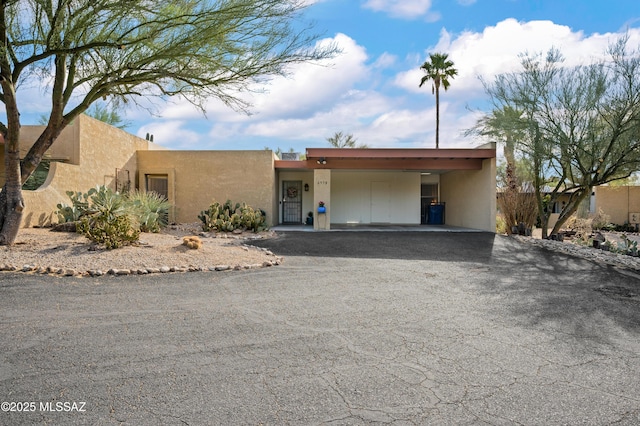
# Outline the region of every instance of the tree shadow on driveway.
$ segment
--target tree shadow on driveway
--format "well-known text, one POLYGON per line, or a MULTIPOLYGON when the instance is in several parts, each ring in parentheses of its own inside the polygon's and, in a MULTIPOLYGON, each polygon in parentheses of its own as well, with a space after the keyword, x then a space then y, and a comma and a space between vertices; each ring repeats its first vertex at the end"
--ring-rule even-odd
POLYGON ((500 301, 497 309, 509 312, 509 317, 533 327, 551 324, 574 336, 586 335, 608 341, 610 330, 604 324, 616 324, 628 332, 640 333, 640 296, 640 280, 622 273, 614 268, 577 257, 555 252, 492 233, 400 232, 363 232, 319 232, 315 233, 283 232, 273 239, 252 241, 252 245, 268 248, 279 256, 301 256, 333 258, 414 260, 464 263, 469 270, 469 278, 465 285, 482 295, 500 301))
POLYGON ((501 300, 501 309, 508 310, 512 316, 528 326, 557 328, 572 338, 587 338, 606 343, 621 337, 620 333, 630 333, 637 336, 640 331, 640 280, 637 275, 600 263, 526 244, 507 238, 501 238, 495 245, 494 256, 489 266, 490 273, 476 277, 477 289, 483 294, 501 300))

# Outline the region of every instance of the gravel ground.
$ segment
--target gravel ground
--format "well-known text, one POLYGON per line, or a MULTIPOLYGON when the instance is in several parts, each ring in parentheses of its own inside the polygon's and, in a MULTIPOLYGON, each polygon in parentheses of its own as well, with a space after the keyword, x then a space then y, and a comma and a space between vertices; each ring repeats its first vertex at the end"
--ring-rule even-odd
MULTIPOLYGON (((608 252, 585 245, 574 239, 566 239, 562 242, 540 238, 540 230, 534 230, 532 237, 513 236, 521 241, 548 249, 554 251, 568 254, 596 262, 638 271, 640 271, 640 257, 634 257, 624 254, 608 252)), ((640 234, 634 233, 602 232, 602 235, 615 246, 623 243, 622 235, 626 235, 632 241, 636 241, 640 244, 640 234)))
POLYGON ((254 268, 279 264, 280 260, 270 252, 243 244, 248 240, 274 237, 273 232, 233 234, 202 233, 196 226, 188 225, 173 226, 160 234, 146 233, 141 234, 139 244, 108 250, 97 247, 83 236, 75 233, 54 232, 47 228, 31 228, 21 229, 15 244, 10 247, 0 247, 0 269, 70 275, 102 275, 108 272, 121 274, 182 271, 193 270, 254 268), (198 235, 204 245, 199 249, 190 249, 182 244, 182 238, 188 235, 198 235))

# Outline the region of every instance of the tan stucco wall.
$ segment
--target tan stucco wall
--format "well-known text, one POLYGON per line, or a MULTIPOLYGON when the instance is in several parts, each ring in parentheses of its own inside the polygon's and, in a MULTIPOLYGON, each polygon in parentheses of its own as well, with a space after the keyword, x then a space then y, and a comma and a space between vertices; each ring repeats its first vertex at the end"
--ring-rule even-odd
POLYGON ((496 162, 495 158, 483 160, 482 170, 464 171, 453 171, 440 175, 440 189, 441 201, 446 203, 445 212, 445 221, 446 225, 458 226, 483 230, 495 233, 496 207, 496 162))
POLYGON ((178 208, 173 212, 171 220, 184 223, 197 222, 199 213, 206 209, 214 200, 223 203, 228 199, 235 203, 244 202, 253 207, 266 211, 269 225, 276 225, 278 217, 274 205, 275 184, 274 157, 272 151, 260 150, 258 151, 139 151, 137 156, 138 162, 138 176, 140 189, 145 189, 146 183, 145 174, 167 174, 169 178, 169 201, 178 208))
MULTIPOLYGON (((72 125, 68 126, 52 146, 49 152, 52 158, 70 158, 70 164, 52 162, 48 179, 43 186, 36 191, 23 191, 26 206, 23 218, 23 227, 43 226, 58 222, 54 212, 58 203, 69 203, 70 201, 66 194, 68 190, 85 192, 89 189, 98 185, 105 185, 114 189, 116 169, 122 170, 119 177, 124 178, 128 174, 133 189, 136 185, 136 151, 141 150, 154 149, 158 147, 124 131, 84 115, 76 119, 72 125)), ((25 146, 30 147, 39 134, 38 126, 26 126, 21 132, 25 142, 25 146)))
MULTIPOLYGON (((48 158, 62 160, 72 164, 79 164, 80 160, 80 148, 77 142, 79 139, 80 125, 79 124, 82 119, 76 120, 70 125, 65 128, 44 156, 48 158)), ((23 126, 20 130, 20 147, 21 157, 22 159, 44 130, 46 126, 23 126)))
POLYGON ((603 186, 594 188, 595 194, 595 214, 601 209, 605 214, 609 215, 612 223, 621 225, 630 221, 629 213, 640 213, 640 186, 624 186, 616 187, 603 186))

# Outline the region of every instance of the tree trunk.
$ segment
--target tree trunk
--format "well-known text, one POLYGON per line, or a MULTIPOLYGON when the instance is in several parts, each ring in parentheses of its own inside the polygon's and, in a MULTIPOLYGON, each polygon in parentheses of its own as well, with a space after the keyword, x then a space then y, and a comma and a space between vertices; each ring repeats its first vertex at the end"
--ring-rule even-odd
POLYGON ((436 107, 436 149, 439 149, 439 115, 440 117, 439 110, 439 84, 435 84, 436 107))
POLYGON ((24 207, 24 200, 22 194, 20 172, 20 165, 19 150, 12 150, 9 143, 5 143, 5 160, 6 182, 0 194, 0 245, 11 245, 14 243, 21 225, 24 207))
POLYGON ((579 194, 575 200, 571 200, 560 213, 558 220, 554 226, 552 230, 551 234, 557 234, 561 228, 567 221, 578 209, 580 205, 587 197, 592 192, 592 188, 588 188, 588 190, 584 191, 579 194))

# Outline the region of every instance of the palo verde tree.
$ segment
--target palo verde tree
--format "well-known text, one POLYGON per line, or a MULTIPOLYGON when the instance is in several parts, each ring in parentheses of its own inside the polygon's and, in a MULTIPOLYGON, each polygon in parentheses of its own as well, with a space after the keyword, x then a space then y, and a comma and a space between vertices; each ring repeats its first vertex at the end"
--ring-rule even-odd
MULTIPOLYGON (((551 49, 546 56, 525 54, 521 56, 522 69, 517 72, 499 75, 492 84, 484 84, 496 110, 501 110, 510 107, 522 112, 518 117, 511 117, 500 120, 485 120, 484 125, 495 130, 519 129, 516 149, 531 168, 539 215, 545 238, 552 206, 562 195, 568 199, 561 211, 557 222, 550 233, 555 234, 592 192, 593 187, 628 177, 640 168, 640 49, 628 49, 628 37, 624 36, 609 47, 606 59, 579 66, 564 66, 562 55, 557 50, 551 49)), ((498 117, 491 112, 488 116, 498 117)))
MULTIPOLYGON (((87 109, 84 113, 88 116, 92 117, 98 120, 120 129, 125 129, 131 125, 131 123, 123 118, 119 112, 117 104, 113 103, 109 106, 99 102, 96 103, 92 104, 91 108, 87 109)), ((48 125, 49 117, 44 113, 39 119, 39 124, 44 125, 48 125)))
POLYGON ((418 87, 422 87, 427 81, 432 80, 432 94, 434 93, 436 97, 436 149, 439 148, 439 134, 440 112, 439 114, 440 87, 442 86, 446 92, 450 86, 449 79, 453 79, 457 75, 458 71, 453 67, 454 63, 448 59, 448 54, 438 53, 430 54, 429 60, 424 62, 420 68, 425 72, 418 87))
POLYGON ((5 182, 0 198, 0 244, 13 244, 18 231, 24 206, 21 185, 37 167, 44 154, 67 125, 99 99, 117 102, 135 101, 136 97, 158 96, 162 98, 182 96, 204 111, 205 100, 214 97, 239 110, 249 107, 237 94, 270 76, 287 74, 288 65, 327 58, 336 53, 335 46, 318 47, 317 36, 301 21, 304 5, 301 0, 176 0, 167 2, 144 0, 0 0, 0 100, 5 104, 6 122, 2 127, 5 144, 5 182), (19 152, 21 100, 18 89, 21 84, 33 86, 36 81, 49 89, 51 110, 45 129, 21 161, 19 152))

